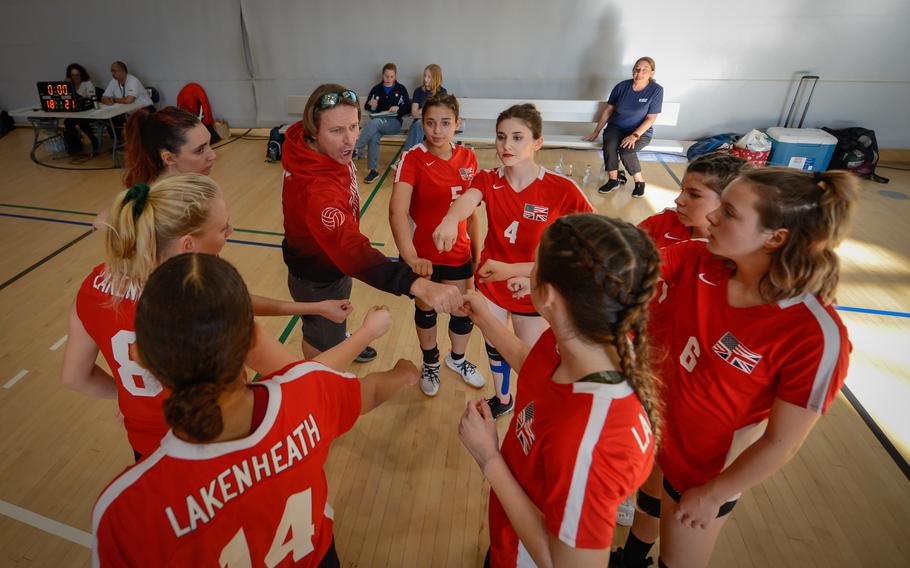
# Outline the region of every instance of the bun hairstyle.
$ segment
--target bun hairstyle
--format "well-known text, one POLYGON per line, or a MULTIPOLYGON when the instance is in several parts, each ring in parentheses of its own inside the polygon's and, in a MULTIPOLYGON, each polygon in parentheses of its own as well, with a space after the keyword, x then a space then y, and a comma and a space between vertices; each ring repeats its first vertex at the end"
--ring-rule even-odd
POLYGON ((687 165, 686 173, 697 173, 702 175, 704 183, 719 195, 728 184, 738 177, 743 168, 747 166, 747 162, 743 159, 724 152, 712 152, 698 157, 687 165))
POLYGON ((423 117, 430 108, 437 107, 445 107, 450 109, 453 111, 456 121, 459 117, 459 105, 455 96, 450 94, 438 94, 429 97, 425 102, 421 111, 423 117))
POLYGON ((806 294, 816 294, 827 304, 833 301, 839 278, 839 259, 834 250, 849 232, 855 207, 857 183, 855 176, 845 171, 834 171, 810 173, 787 168, 765 168, 742 171, 740 178, 749 184, 758 197, 756 207, 762 227, 772 230, 787 229, 788 237, 784 245, 774 250, 770 269, 760 283, 760 289, 766 301, 773 302, 806 294))
POLYGON ((588 341, 606 346, 612 345, 619 354, 621 371, 630 383, 647 411, 655 439, 659 442, 662 420, 658 381, 650 369, 649 344, 646 327, 648 315, 647 307, 655 293, 660 273, 660 257, 653 243, 644 231, 626 222, 596 214, 584 213, 560 217, 546 230, 539 244, 536 278, 537 284, 549 284, 566 299, 570 319, 576 331, 588 341))
POLYGON ((111 278, 115 298, 124 295, 130 286, 141 288, 167 252, 173 241, 182 236, 194 233, 202 228, 209 216, 212 200, 221 195, 219 188, 209 177, 199 174, 182 174, 165 178, 151 185, 138 184, 117 194, 111 209, 105 240, 107 276, 111 278))
MULTIPOLYGON (((328 83, 318 86, 309 97, 305 106, 302 119, 305 138, 311 141, 315 140, 319 127, 321 114, 327 109, 322 109, 316 108, 319 101, 324 95, 331 93, 341 93, 350 89, 339 84, 328 83)), ((358 122, 361 118, 361 107, 357 102, 349 101, 341 97, 337 106, 346 105, 356 108, 358 113, 358 122)))
POLYGON ((198 442, 211 441, 222 432, 224 423, 218 399, 222 392, 241 386, 245 359, 253 343, 254 321, 250 296, 241 276, 231 264, 213 254, 180 254, 164 262, 150 277, 138 303, 135 320, 137 344, 142 364, 172 392, 164 403, 165 421, 176 431, 198 442))
POLYGON ((501 112, 497 119, 496 124, 497 128, 501 122, 507 119, 514 118, 522 121, 531 131, 533 137, 536 141, 542 137, 542 119, 540 113, 534 104, 530 103, 522 103, 524 104, 514 105, 501 112))
POLYGON ((202 122, 194 115, 171 105, 160 110, 152 112, 145 108, 135 111, 128 120, 125 129, 127 148, 126 171, 124 175, 124 182, 127 188, 139 183, 152 184, 167 168, 161 158, 162 149, 177 154, 186 142, 186 132, 202 122))

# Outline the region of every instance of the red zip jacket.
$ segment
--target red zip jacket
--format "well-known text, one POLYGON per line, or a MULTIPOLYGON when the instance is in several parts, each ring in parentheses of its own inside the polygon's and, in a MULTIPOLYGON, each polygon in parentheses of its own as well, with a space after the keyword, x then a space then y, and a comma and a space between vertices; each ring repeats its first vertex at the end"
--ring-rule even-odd
POLYGON ((285 170, 282 194, 285 235, 282 245, 284 259, 291 273, 297 277, 312 281, 329 283, 349 275, 378 289, 397 295, 408 294, 411 286, 418 277, 404 262, 392 262, 370 245, 369 239, 359 231, 360 200, 354 164, 342 165, 325 155, 310 148, 304 139, 303 123, 299 122, 288 128, 282 150, 282 163, 285 170))

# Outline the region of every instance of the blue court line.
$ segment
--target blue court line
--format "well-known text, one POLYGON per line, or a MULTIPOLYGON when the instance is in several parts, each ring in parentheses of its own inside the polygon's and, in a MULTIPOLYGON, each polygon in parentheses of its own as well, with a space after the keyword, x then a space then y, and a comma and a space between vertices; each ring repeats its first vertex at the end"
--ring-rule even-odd
POLYGON ((872 309, 843 306, 836 306, 835 309, 839 311, 851 312, 869 314, 906 318, 910 318, 910 313, 894 311, 872 309))

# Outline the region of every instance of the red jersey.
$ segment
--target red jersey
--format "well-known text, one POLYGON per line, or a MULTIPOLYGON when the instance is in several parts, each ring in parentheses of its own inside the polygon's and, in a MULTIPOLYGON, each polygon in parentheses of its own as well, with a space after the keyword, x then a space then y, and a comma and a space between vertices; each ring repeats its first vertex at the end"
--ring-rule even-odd
POLYGON ((419 257, 429 260, 435 265, 462 266, 471 260, 470 240, 466 231, 467 220, 459 222, 457 239, 451 251, 439 253, 431 235, 450 208, 452 202, 469 187, 477 168, 476 156, 470 148, 452 144, 452 157, 447 161, 429 152, 424 144, 419 144, 402 154, 394 182, 405 182, 413 187, 409 213, 413 226, 413 243, 419 257))
MULTIPOLYGON (((515 412, 504 439, 501 451, 505 461, 519 484, 543 514, 547 532, 573 548, 608 549, 611 545, 617 506, 644 482, 650 472, 654 448, 650 425, 642 405, 627 381, 616 384, 585 382, 558 384, 551 379, 561 361, 553 331, 548 328, 530 351, 519 375, 521 387, 516 396, 515 412)), ((518 538, 495 493, 491 492, 489 510, 491 567, 529 566, 530 556, 518 538)))
POLYGON ((672 331, 662 338, 668 356, 659 367, 665 383, 666 426, 658 461, 669 482, 681 492, 712 480, 761 435, 775 398, 823 414, 845 381, 851 347, 846 330, 832 306, 824 306, 816 296, 808 294, 770 304, 744 308, 731 307, 726 300, 731 270, 725 260, 710 253, 702 241, 691 241, 660 249, 663 257, 662 274, 674 290, 668 310, 660 312, 673 320, 672 331))
POLYGON ((686 226, 680 222, 676 210, 672 208, 668 208, 647 218, 637 225, 644 230, 652 239, 656 247, 660 248, 691 239, 692 237, 692 231, 690 227, 686 226))
POLYGON ((129 349, 136 339, 134 322, 137 303, 140 290, 131 286, 115 305, 112 292, 110 278, 105 275, 105 264, 99 264, 83 282, 77 294, 76 309, 80 321, 105 358, 117 385, 119 410, 122 414, 129 441, 134 450, 144 457, 152 453, 168 430, 164 420, 162 405, 169 392, 146 370, 130 357, 129 349))
POLYGON ((361 408, 359 380, 351 374, 335 372, 313 361, 295 363, 257 384, 268 388, 268 400, 264 418, 249 436, 238 440, 204 444, 186 443, 168 432, 158 450, 116 478, 99 497, 93 512, 93 566, 317 566, 332 542, 333 512, 327 501, 327 482, 323 468, 332 441, 354 425, 361 408))
POLYGON ((361 233, 359 226, 360 200, 354 163, 341 164, 324 154, 311 149, 305 140, 302 123, 298 122, 288 129, 283 147, 282 163, 285 169, 282 192, 285 238, 282 244, 284 259, 291 273, 300 278, 318 282, 333 282, 347 275, 355 277, 374 287, 393 294, 406 294, 418 276, 404 263, 392 262, 370 245, 369 239, 361 233))
MULTIPOLYGON (((480 171, 470 186, 481 191, 486 207, 488 226, 481 258, 477 265, 478 269, 489 259, 510 263, 532 262, 540 239, 546 228, 560 216, 578 212, 593 212, 594 208, 574 182, 570 179, 541 167, 537 180, 520 192, 513 190, 506 179, 504 168, 480 171)), ((482 283, 477 277, 476 282, 477 289, 497 305, 509 311, 521 313, 535 313, 529 294, 517 300, 513 298, 506 281, 482 283)))

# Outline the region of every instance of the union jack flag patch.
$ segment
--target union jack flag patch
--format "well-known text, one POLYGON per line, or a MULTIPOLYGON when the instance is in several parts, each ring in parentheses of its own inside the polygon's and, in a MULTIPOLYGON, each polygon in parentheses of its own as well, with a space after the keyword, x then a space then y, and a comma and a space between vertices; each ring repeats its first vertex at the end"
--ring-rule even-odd
POLYGON ((534 406, 532 401, 521 412, 517 414, 516 418, 515 427, 516 435, 526 456, 528 455, 535 440, 535 436, 532 427, 534 412, 534 406))
POLYGON ((474 177, 474 169, 469 167, 470 168, 459 168, 458 172, 459 172, 462 180, 467 181, 471 181, 474 177))
POLYGON ((547 221, 548 219, 549 208, 547 207, 526 203, 524 209, 523 218, 536 221, 547 221))
POLYGON ((750 375, 763 357, 747 348, 731 333, 727 332, 714 344, 713 351, 723 359, 736 368, 750 375))

